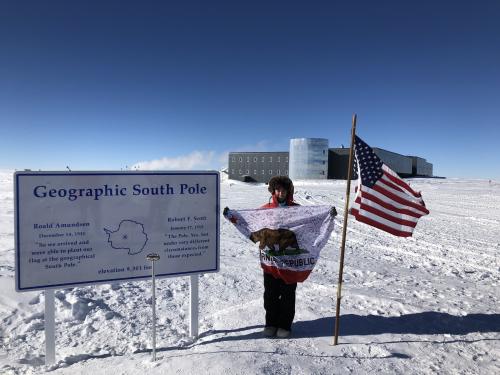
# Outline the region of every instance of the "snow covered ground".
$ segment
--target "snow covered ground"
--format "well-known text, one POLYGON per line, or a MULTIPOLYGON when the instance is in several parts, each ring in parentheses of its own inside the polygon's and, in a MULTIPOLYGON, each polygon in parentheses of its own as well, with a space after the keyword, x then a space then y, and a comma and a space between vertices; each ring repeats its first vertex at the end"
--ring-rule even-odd
MULTIPOLYGON (((14 288, 14 249, 12 172, 4 171, 0 173, 0 374, 27 374, 49 372, 55 374, 331 374, 393 373, 406 374, 500 374, 500 183, 481 180, 433 179, 410 179, 411 186, 421 191, 431 215, 421 218, 412 238, 397 238, 349 218, 346 252, 339 346, 332 346, 338 267, 345 189, 345 181, 296 182, 296 201, 303 205, 334 204, 339 212, 334 232, 310 278, 297 289, 296 315, 292 338, 283 340, 263 338, 261 334, 263 320, 262 277, 255 245, 243 238, 231 224, 221 220, 221 272, 200 276, 200 337, 196 340, 189 339, 189 277, 163 279, 158 282, 157 301, 158 325, 157 333, 158 361, 152 364, 149 351, 151 312, 150 281, 74 288, 56 291, 56 364, 47 369, 44 365, 44 292, 15 293, 14 288)), ((267 186, 222 181, 221 205, 236 209, 260 206, 268 200, 267 186)))

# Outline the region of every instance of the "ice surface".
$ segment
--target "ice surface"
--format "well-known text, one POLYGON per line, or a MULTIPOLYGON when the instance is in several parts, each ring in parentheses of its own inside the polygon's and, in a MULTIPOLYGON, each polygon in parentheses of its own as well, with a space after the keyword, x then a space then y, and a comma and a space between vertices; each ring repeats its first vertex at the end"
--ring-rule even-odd
MULTIPOLYGON (((256 245, 241 237, 231 223, 221 220, 221 272, 200 276, 200 337, 196 340, 189 338, 189 277, 162 279, 157 282, 157 351, 158 363, 150 362, 151 322, 150 283, 145 281, 58 290, 56 294, 56 364, 47 369, 44 365, 44 292, 18 293, 14 292, 14 251, 12 171, 1 171, 0 176, 0 315, 1 323, 0 374, 34 374, 50 370, 52 374, 322 374, 370 373, 431 374, 500 374, 500 262, 500 183, 479 180, 435 179, 408 180, 416 190, 421 190, 431 214, 420 219, 412 238, 398 238, 350 219, 348 223, 339 345, 332 347, 339 254, 344 208, 345 181, 299 181, 295 183, 296 201, 303 205, 334 204, 338 212, 336 228, 309 279, 298 287, 295 321, 291 338, 284 340, 264 338, 261 334, 264 319, 262 274, 259 265, 256 245)), ((234 209, 256 207, 268 201, 267 186, 224 180, 221 185, 221 209, 226 206, 234 209)))

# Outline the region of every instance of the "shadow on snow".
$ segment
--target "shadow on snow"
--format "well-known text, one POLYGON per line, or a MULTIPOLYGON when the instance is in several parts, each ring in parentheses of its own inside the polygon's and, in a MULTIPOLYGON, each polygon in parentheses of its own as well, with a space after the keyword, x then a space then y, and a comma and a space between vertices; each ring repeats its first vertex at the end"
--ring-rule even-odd
MULTIPOLYGON (((340 324, 340 336, 362 336, 386 334, 443 335, 465 335, 471 333, 493 333, 500 332, 500 314, 471 314, 464 316, 456 316, 439 312, 423 312, 393 317, 347 314, 341 315, 340 324)), ((261 331, 263 327, 261 324, 233 329, 221 330, 210 330, 200 334, 199 341, 183 346, 161 347, 157 348, 157 353, 190 349, 196 346, 228 341, 264 339, 261 331), (222 335, 222 336, 210 339, 213 335, 222 335)), ((333 337, 335 321, 334 316, 307 321, 299 321, 293 324, 292 339, 297 338, 333 337)), ((101 356, 74 356, 74 358, 66 359, 66 363, 72 364, 84 360, 95 358, 104 358, 112 355, 105 355, 101 356)), ((402 359, 411 358, 407 354, 399 353, 392 353, 379 358, 398 358, 402 359)), ((141 349, 133 353, 149 353, 152 349, 141 349)), ((466 340, 453 340, 451 341, 435 341, 442 344, 466 340)), ((28 362, 34 365, 41 364, 42 359, 38 358, 38 363, 28 362)), ((489 338, 469 341, 496 340, 489 338)), ((393 343, 408 342, 405 340, 397 340, 393 343)), ((332 357, 330 356, 318 355, 317 357, 332 357)), ((200 354, 209 354, 215 352, 197 353, 200 354)), ((248 350, 248 352, 261 352, 248 350)), ((240 353, 241 349, 235 352, 240 353)))
MULTIPOLYGON (((347 314, 341 315, 340 322, 339 336, 357 336, 388 334, 403 334, 426 335, 446 334, 453 335, 465 335, 471 333, 477 333, 500 332, 500 314, 471 314, 463 316, 456 316, 440 312, 424 312, 393 317, 347 314)), ((334 317, 305 321, 294 322, 292 338, 333 337, 335 322, 334 317)), ((194 345, 203 345, 222 341, 245 340, 264 339, 260 331, 263 327, 258 325, 228 330, 215 330, 206 332, 200 335, 200 338, 221 334, 226 335, 214 339, 200 342, 194 345), (234 333, 250 330, 253 330, 249 333, 233 335, 234 333)))
MULTIPOLYGON (((343 336, 360 335, 399 334, 432 335, 438 334, 463 335, 478 332, 500 332, 500 314, 471 314, 463 316, 457 316, 439 312, 424 312, 392 317, 369 315, 359 315, 351 314, 341 315, 340 320, 339 335, 343 336)), ((294 337, 320 337, 333 335, 335 318, 322 318, 311 321, 298 321, 294 327, 294 337)))

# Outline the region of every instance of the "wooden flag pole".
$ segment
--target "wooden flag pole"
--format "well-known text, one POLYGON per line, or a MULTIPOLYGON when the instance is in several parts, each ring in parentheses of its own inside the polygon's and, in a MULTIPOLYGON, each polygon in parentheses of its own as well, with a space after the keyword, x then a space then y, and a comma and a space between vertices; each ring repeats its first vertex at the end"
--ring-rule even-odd
POLYGON ((343 275, 344 258, 346 237, 347 223, 348 213, 349 207, 350 185, 352 174, 352 170, 353 154, 356 125, 357 116, 354 114, 352 119, 351 142, 349 155, 348 168, 347 180, 346 195, 344 215, 343 228, 341 247, 340 261, 337 292, 336 311, 335 329, 334 340, 334 345, 338 345, 338 339, 340 320, 340 313, 341 291, 342 287, 343 275))

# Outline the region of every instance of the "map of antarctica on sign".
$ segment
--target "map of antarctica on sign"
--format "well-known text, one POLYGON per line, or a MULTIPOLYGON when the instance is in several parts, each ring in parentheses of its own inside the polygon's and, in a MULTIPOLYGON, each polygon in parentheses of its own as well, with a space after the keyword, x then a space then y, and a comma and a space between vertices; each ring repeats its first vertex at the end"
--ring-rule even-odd
POLYGON ((117 229, 114 231, 104 228, 104 230, 108 236, 108 241, 113 249, 122 250, 127 250, 129 255, 139 254, 144 248, 148 240, 148 236, 144 230, 144 224, 131 220, 122 220, 119 224, 117 229))

